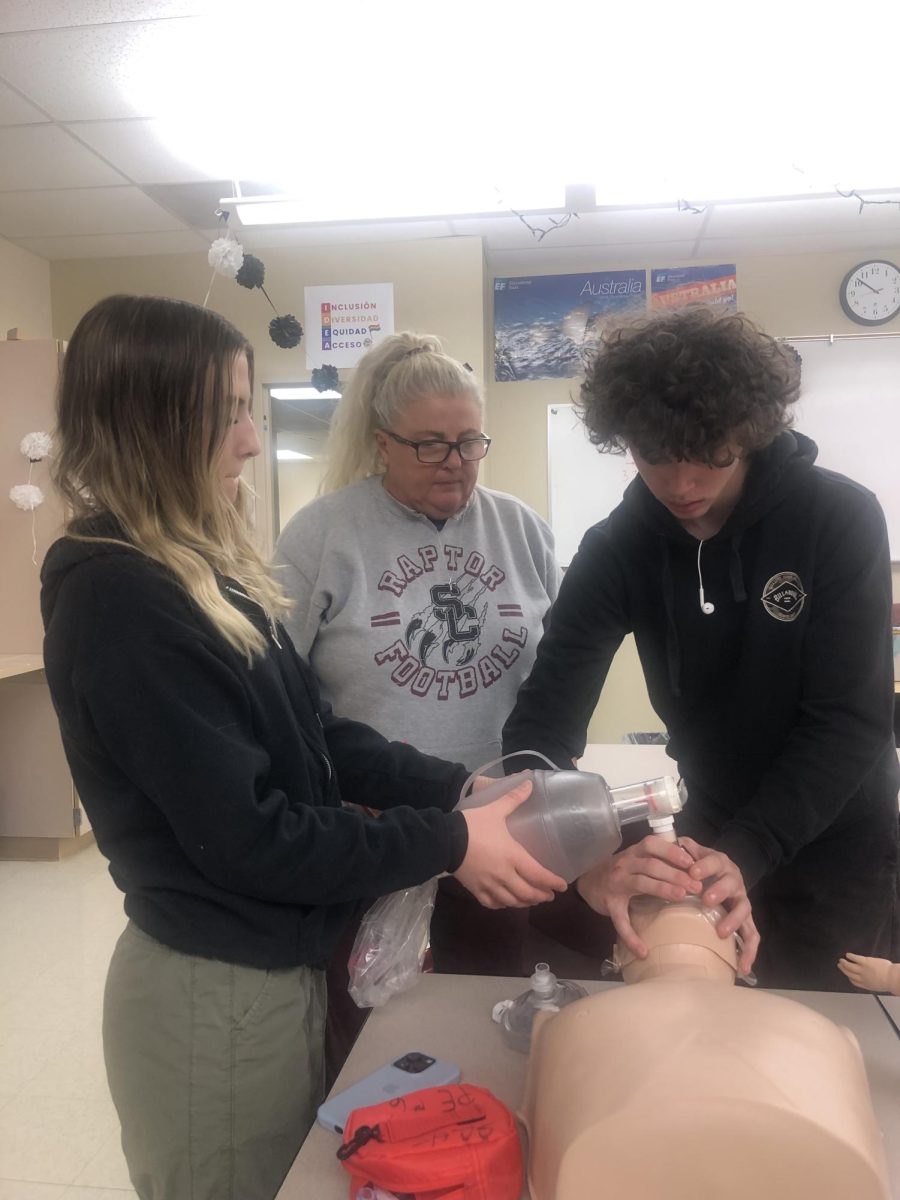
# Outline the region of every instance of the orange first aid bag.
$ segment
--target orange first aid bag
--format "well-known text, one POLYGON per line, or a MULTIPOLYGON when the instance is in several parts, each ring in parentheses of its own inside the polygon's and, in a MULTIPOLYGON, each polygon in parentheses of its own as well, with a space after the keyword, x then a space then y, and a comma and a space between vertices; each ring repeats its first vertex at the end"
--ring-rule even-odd
POLYGON ((352 1177, 350 1196, 354 1200, 360 1188, 374 1186, 421 1200, 519 1200, 523 1186, 522 1151, 512 1112, 489 1091, 475 1086, 460 1084, 422 1089, 379 1104, 352 1111, 337 1156, 352 1177))

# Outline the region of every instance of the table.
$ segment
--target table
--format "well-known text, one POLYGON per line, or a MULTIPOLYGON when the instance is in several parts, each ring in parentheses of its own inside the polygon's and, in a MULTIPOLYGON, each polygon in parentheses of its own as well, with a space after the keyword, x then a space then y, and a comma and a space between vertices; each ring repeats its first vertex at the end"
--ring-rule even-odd
MULTIPOLYGON (((486 1086, 514 1111, 520 1102, 524 1086, 527 1058, 507 1047, 490 1015, 495 1002, 518 995, 526 985, 524 980, 498 977, 426 975, 414 989, 391 1000, 384 1008, 375 1011, 364 1028, 333 1089, 342 1090, 406 1051, 418 1049, 459 1065, 463 1080, 486 1086)), ((852 1030, 859 1041, 866 1064, 875 1109, 884 1134, 889 1173, 895 1190, 900 1196, 900 1040, 874 995, 783 991, 777 994, 799 1001, 852 1030)), ((334 1157, 340 1138, 317 1125, 313 1126, 275 1200, 348 1200, 349 1177, 334 1157)), ((589 993, 623 984, 590 982, 583 984, 589 993)))
MULTIPOLYGON (((895 1029, 900 1039, 900 997, 888 995, 878 996, 879 1002, 895 1029)), ((900 1095, 898 1095, 898 1103, 900 1103, 900 1095)))
POLYGON ((63 749, 58 722, 44 674, 41 654, 0 654, 0 858, 55 860, 94 840, 75 790, 63 749))
POLYGON ((0 680, 43 670, 43 660, 40 655, 28 654, 0 654, 0 680))

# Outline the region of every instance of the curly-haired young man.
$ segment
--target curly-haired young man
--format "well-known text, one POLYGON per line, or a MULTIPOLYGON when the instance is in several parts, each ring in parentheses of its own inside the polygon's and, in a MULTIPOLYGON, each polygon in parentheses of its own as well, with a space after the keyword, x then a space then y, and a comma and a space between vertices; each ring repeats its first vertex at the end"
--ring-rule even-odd
MULTIPOLYGON (((854 481, 815 465, 816 445, 791 429, 790 407, 799 392, 799 358, 743 317, 698 307, 657 315, 613 332, 603 344, 581 390, 584 418, 593 442, 603 450, 630 449, 639 474, 609 518, 588 530, 565 578, 533 670, 504 729, 504 751, 538 749, 562 765, 582 754, 589 721, 617 647, 633 631, 653 706, 670 734, 669 750, 686 782, 689 801, 678 828, 712 849, 691 873, 697 878, 719 877, 703 891, 706 901, 750 897, 762 942, 756 968, 763 984, 837 991, 848 986, 836 966, 845 951, 897 958, 892 929, 897 892, 898 770, 892 729, 891 580, 885 520, 875 496, 854 481)), ((666 859, 644 845, 624 851, 616 864, 579 881, 579 891, 592 907, 618 918, 630 895, 642 890, 671 899, 680 878, 666 859)))

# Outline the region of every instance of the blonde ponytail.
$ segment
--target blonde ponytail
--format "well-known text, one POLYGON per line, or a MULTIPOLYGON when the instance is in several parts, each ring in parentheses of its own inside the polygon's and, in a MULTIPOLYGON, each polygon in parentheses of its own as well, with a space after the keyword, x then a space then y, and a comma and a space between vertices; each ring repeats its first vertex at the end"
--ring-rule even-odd
POLYGON ((463 365, 444 353, 440 340, 434 336, 402 331, 381 341, 361 359, 335 411, 326 447, 327 466, 319 490, 319 494, 327 494, 384 471, 374 437, 379 428, 390 428, 397 415, 411 402, 427 396, 472 395, 481 406, 482 397, 474 377, 463 365))

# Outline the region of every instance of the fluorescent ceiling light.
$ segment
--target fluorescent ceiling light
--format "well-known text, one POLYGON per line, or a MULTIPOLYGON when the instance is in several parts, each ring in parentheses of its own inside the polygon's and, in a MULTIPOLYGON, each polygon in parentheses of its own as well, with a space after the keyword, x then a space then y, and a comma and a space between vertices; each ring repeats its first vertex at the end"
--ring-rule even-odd
POLYGON ((311 187, 296 195, 278 195, 221 199, 221 207, 234 209, 242 225, 302 224, 419 219, 488 214, 508 215, 510 211, 545 212, 551 209, 562 210, 565 202, 565 186, 561 183, 526 183, 504 188, 475 180, 454 181, 436 180, 369 188, 360 195, 354 185, 323 191, 311 187))
POLYGON ((279 461, 289 461, 312 460, 313 456, 289 449, 277 449, 276 456, 279 461))
POLYGON ((270 396, 275 399, 284 401, 314 399, 341 399, 341 393, 334 390, 319 391, 311 385, 306 386, 278 387, 270 388, 270 396))
MULTIPOLYGON (((503 0, 457 0, 450 22, 445 6, 402 0, 383 6, 351 3, 339 54, 305 53, 298 73, 298 48, 335 45, 334 8, 285 0, 257 0, 249 12, 236 0, 195 0, 200 17, 137 24, 118 75, 128 110, 149 119, 167 150, 208 179, 264 180, 301 207, 269 211, 265 222, 331 222, 560 209, 566 181, 594 182, 600 207, 823 194, 836 187, 869 191, 896 187, 896 72, 873 67, 873 31, 896 28, 898 0, 869 0, 857 21, 824 18, 819 4, 765 0, 723 6, 720 0, 695 0, 690 9, 662 0, 618 7, 574 0, 535 31, 529 8, 503 0), (440 54, 419 53, 423 46, 440 46, 440 54), (240 87, 223 87, 222 79, 240 79, 240 87)), ((258 222, 268 206, 240 200, 240 220, 258 222)))

